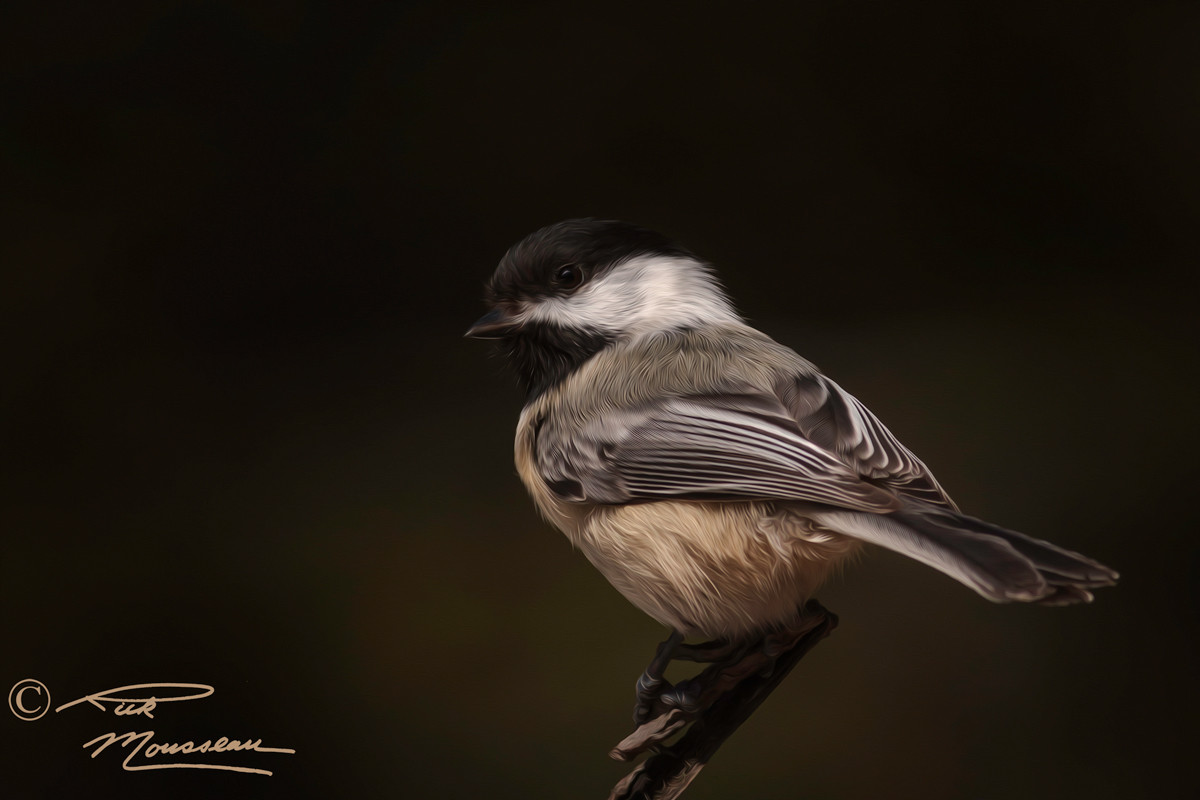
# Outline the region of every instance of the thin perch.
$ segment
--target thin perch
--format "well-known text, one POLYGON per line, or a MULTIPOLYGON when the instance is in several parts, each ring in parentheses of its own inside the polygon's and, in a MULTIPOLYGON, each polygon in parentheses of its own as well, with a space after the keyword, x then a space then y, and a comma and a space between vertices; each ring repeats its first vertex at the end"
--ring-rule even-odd
POLYGON ((657 751, 614 786, 608 800, 672 800, 678 798, 724 742, 758 707, 808 651, 829 634, 838 625, 838 618, 815 600, 810 600, 803 609, 798 626, 801 633, 792 647, 779 655, 769 673, 749 676, 719 698, 693 721, 685 734, 672 745, 659 745, 687 726, 689 715, 680 708, 669 709, 644 723, 614 748, 610 755, 619 760, 628 760, 649 749, 657 751))

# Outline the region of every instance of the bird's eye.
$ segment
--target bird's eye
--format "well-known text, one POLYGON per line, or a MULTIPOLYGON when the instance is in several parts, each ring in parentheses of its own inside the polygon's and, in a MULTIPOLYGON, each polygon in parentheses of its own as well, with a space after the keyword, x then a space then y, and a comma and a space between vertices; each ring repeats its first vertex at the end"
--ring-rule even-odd
POLYGON ((565 265, 558 268, 554 274, 554 280, 556 285, 569 290, 574 289, 582 284, 584 279, 584 271, 576 265, 565 265))

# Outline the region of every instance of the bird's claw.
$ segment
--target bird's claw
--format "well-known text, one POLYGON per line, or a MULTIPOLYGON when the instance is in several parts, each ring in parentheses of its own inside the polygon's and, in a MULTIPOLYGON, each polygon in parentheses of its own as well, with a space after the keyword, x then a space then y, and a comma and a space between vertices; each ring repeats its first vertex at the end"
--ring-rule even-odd
POLYGON ((613 757, 625 760, 656 746, 685 726, 701 717, 723 696, 748 678, 756 676, 767 678, 772 674, 780 657, 789 651, 825 617, 802 615, 794 624, 766 634, 756 640, 744 641, 717 641, 694 645, 682 644, 682 635, 675 633, 659 646, 654 658, 636 683, 637 702, 634 712, 635 731, 612 751, 613 757), (707 667, 694 677, 672 684, 663 677, 671 659, 708 663, 707 667))
POLYGON ((678 709, 689 715, 696 715, 703 711, 705 707, 703 703, 704 687, 697 679, 689 679, 678 683, 672 688, 661 693, 659 697, 660 702, 669 709, 678 709))

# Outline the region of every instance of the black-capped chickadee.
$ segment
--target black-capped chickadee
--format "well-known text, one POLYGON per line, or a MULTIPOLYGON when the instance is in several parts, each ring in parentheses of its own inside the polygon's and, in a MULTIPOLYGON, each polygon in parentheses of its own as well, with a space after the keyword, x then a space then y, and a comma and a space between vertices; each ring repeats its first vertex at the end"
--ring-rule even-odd
MULTIPOLYGON (((659 234, 621 222, 580 219, 553 224, 526 237, 505 254, 487 288, 488 311, 466 335, 500 341, 516 367, 527 396, 516 431, 515 458, 519 474, 541 513, 567 536, 629 601, 674 632, 667 645, 695 636, 737 643, 789 625, 823 581, 864 542, 895 550, 945 573, 992 601, 1064 605, 1092 600, 1089 589, 1115 584, 1117 573, 1087 557, 962 514, 928 469, 866 407, 800 356, 741 321, 709 267, 687 250, 659 234)), ((656 698, 641 695, 642 712, 656 698)))

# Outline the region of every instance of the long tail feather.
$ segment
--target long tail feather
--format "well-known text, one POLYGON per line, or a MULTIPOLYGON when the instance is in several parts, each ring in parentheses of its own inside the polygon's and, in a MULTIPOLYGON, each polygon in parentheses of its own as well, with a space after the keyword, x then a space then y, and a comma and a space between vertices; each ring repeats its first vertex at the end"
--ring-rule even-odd
POLYGON ((812 515, 819 523, 832 529, 901 553, 937 569, 967 585, 988 599, 998 602, 1035 602, 1048 605, 1063 605, 1092 601, 1089 589, 1113 585, 1119 577, 1115 571, 1085 556, 1043 541, 940 507, 914 503, 903 509, 886 515, 847 511, 818 512, 812 515))

